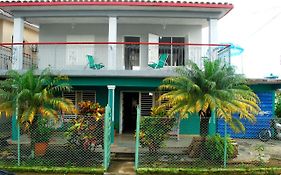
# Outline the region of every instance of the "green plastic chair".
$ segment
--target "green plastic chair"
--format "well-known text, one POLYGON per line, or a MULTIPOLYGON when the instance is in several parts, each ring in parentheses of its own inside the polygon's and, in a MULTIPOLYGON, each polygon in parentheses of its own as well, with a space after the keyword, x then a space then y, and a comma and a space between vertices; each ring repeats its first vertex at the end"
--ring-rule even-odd
POLYGON ((94 57, 91 55, 87 55, 89 67, 92 69, 94 69, 98 70, 104 67, 104 65, 102 63, 96 64, 94 60, 94 57))
POLYGON ((165 53, 160 55, 158 63, 156 63, 148 64, 148 66, 154 69, 158 69, 163 68, 166 63, 167 57, 168 59, 168 55, 169 54, 165 53))

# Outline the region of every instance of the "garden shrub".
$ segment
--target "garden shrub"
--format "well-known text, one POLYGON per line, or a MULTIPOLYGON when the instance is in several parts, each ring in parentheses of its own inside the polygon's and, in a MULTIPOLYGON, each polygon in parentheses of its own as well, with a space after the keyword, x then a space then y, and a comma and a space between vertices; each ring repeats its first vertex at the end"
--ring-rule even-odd
POLYGON ((72 126, 69 127, 65 133, 66 138, 70 145, 78 149, 80 149, 86 151, 94 151, 97 146, 100 145, 103 147, 103 129, 104 119, 105 109, 102 107, 97 103, 92 102, 88 101, 84 101, 86 102, 81 102, 77 105, 79 105, 79 115, 76 119, 72 121, 72 126))
POLYGON ((171 131, 175 124, 176 119, 174 118, 169 118, 166 113, 166 110, 162 108, 162 109, 158 107, 153 107, 155 108, 152 108, 151 116, 142 117, 141 119, 140 128, 140 143, 142 147, 148 147, 150 152, 154 152, 158 150, 161 146, 163 146, 164 142, 168 137, 168 133, 171 131))
MULTIPOLYGON (((207 136, 207 138, 205 142, 205 147, 204 158, 213 162, 215 162, 220 163, 224 161, 224 137, 222 137, 218 134, 214 135, 216 136, 207 136)), ((227 155, 227 159, 229 159, 233 157, 234 153, 234 149, 235 149, 231 139, 227 135, 227 155)))

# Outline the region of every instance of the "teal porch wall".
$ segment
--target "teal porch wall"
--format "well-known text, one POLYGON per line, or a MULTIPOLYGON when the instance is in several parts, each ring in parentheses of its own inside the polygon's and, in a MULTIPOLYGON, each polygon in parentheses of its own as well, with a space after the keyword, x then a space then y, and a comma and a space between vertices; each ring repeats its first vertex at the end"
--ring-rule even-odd
POLYGON ((121 92, 124 91, 136 92, 145 91, 156 91, 162 80, 162 78, 121 78, 123 77, 116 78, 102 77, 104 78, 96 77, 71 77, 69 81, 69 83, 73 86, 75 90, 92 90, 96 91, 96 101, 101 104, 99 105, 106 106, 108 102, 108 92, 107 85, 116 85, 115 94, 115 100, 114 104, 115 108, 114 115, 115 116, 114 121, 114 126, 117 130, 118 131, 119 130, 120 110, 120 102, 121 92))
POLYGON ((185 119, 182 119, 180 123, 180 134, 198 135, 200 135, 200 116, 199 118, 198 114, 193 114, 189 116, 185 119))

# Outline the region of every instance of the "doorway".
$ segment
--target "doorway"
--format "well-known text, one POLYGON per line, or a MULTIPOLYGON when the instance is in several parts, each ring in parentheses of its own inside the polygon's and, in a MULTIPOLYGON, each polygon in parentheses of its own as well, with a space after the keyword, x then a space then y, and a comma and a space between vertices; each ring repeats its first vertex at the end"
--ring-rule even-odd
POLYGON ((123 92, 123 113, 123 133, 132 133, 135 131, 136 127, 136 120, 137 112, 136 108, 139 103, 139 93, 137 92, 123 92))
MULTIPOLYGON (((140 52, 140 45, 138 44, 125 44, 124 53, 125 70, 131 70, 138 69, 140 65, 140 58, 139 60, 140 52)), ((131 42, 136 43, 140 42, 140 37, 129 36, 125 36, 124 39, 125 42, 131 42)))

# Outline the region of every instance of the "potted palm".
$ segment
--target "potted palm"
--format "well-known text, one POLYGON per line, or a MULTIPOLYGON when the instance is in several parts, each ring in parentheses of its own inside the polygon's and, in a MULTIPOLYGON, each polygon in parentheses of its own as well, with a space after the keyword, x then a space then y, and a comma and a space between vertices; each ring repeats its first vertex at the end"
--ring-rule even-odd
POLYGON ((47 124, 48 121, 45 119, 40 118, 42 117, 37 117, 36 120, 37 120, 36 123, 37 124, 31 125, 30 129, 31 131, 30 137, 31 135, 31 142, 35 144, 34 145, 35 156, 44 156, 46 152, 50 138, 51 138, 52 130, 47 124))

